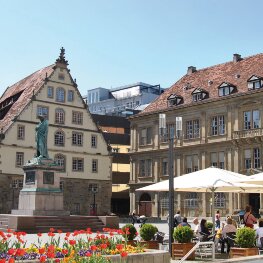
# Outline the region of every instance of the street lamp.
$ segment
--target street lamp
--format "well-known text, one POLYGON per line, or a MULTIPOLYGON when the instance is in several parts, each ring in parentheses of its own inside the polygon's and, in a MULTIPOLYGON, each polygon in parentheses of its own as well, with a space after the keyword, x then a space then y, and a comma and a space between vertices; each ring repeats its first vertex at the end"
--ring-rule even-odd
MULTIPOLYGON (((174 126, 170 126, 168 131, 167 132, 166 123, 166 114, 159 114, 159 122, 160 136, 162 137, 167 136, 167 138, 169 142, 168 159, 169 169, 169 251, 172 256, 172 247, 173 237, 174 223, 173 225, 174 219, 174 153, 173 149, 174 145, 175 134, 174 130, 174 126)), ((176 134, 178 134, 178 131, 182 130, 182 117, 176 117, 176 134)))
POLYGON ((98 188, 96 187, 92 187, 91 192, 92 190, 93 195, 93 199, 92 210, 92 214, 93 216, 97 215, 97 208, 96 201, 95 197, 96 199, 96 195, 98 192, 98 188))

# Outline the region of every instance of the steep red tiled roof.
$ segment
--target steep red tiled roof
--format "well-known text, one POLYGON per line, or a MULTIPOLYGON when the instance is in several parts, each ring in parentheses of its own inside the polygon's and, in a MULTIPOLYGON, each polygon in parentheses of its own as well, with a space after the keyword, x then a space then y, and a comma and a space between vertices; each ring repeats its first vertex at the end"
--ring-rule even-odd
POLYGON ((30 101, 33 95, 37 93, 43 85, 46 77, 49 77, 53 73, 54 69, 53 70, 54 64, 39 70, 23 79, 18 82, 7 89, 4 93, 0 99, 0 104, 9 98, 21 92, 23 93, 20 96, 17 101, 15 101, 7 113, 1 121, 0 119, 0 128, 3 128, 3 133, 7 130, 13 122, 14 117, 18 116, 23 110, 30 101))
MULTIPOLYGON (((245 58, 240 61, 236 62, 229 62, 222 64, 217 65, 202 69, 196 71, 191 74, 184 76, 162 94, 139 114, 139 115, 151 113, 157 111, 164 110, 172 107, 168 107, 167 100, 170 94, 175 94, 183 97, 184 103, 181 105, 191 105, 199 103, 197 102, 192 102, 192 93, 196 88, 200 88, 209 93, 209 98, 203 101, 220 98, 218 94, 218 88, 224 81, 237 87, 237 93, 241 93, 250 92, 248 90, 247 81, 252 75, 256 75, 263 78, 263 54, 256 55, 245 58), (191 89, 185 89, 185 85, 190 85, 191 89)), ((180 106, 172 106, 175 108, 180 106)))

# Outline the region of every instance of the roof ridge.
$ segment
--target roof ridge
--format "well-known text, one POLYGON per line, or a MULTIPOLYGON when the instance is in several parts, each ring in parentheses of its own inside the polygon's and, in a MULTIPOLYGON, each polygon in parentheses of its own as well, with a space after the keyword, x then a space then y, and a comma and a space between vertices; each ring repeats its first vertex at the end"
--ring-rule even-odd
MULTIPOLYGON (((232 63, 236 63, 232 61, 228 61, 226 62, 225 62, 214 65, 199 69, 196 69, 196 72, 203 71, 207 70, 208 69, 214 68, 220 66, 232 63)), ((263 55, 263 53, 257 53, 259 54, 248 56, 243 58, 238 62, 241 62, 248 59, 261 55, 263 55)), ((184 76, 187 75, 186 73, 184 76)))

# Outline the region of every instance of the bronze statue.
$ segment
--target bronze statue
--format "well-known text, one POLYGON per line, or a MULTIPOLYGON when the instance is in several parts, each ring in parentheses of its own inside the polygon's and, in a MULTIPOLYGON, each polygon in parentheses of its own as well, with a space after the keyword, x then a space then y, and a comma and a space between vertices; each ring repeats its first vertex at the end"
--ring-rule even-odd
POLYGON ((36 148, 37 152, 36 153, 36 157, 45 158, 49 158, 48 153, 47 145, 48 127, 48 122, 43 116, 39 115, 38 118, 39 120, 40 118, 40 122, 35 129, 36 131, 36 138, 35 136, 36 144, 36 148))

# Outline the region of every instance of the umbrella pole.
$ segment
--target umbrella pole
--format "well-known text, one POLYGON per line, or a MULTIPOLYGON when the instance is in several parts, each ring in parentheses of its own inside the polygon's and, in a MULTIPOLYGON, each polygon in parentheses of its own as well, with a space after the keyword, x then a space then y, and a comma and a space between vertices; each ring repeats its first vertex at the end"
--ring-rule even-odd
POLYGON ((215 195, 215 188, 212 188, 212 192, 211 190, 212 196, 212 200, 211 211, 212 209, 211 213, 213 226, 212 233, 215 234, 215 211, 214 207, 215 195))
POLYGON ((172 255, 172 244, 173 240, 174 222, 174 164, 173 166, 174 159, 173 155, 174 137, 174 129, 170 127, 169 149, 168 153, 169 157, 168 159, 169 165, 169 250, 171 257, 172 255))

